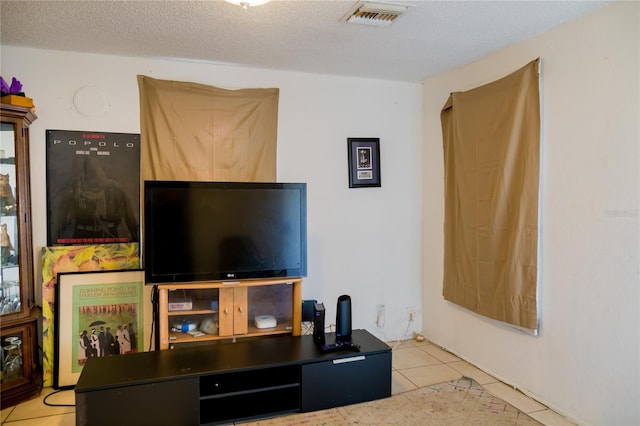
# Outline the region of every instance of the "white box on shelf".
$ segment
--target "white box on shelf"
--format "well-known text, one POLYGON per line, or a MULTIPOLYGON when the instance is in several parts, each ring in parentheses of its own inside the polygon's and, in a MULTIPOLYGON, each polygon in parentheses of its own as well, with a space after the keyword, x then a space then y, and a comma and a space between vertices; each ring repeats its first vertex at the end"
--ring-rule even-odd
POLYGON ((188 300, 190 301, 173 302, 169 302, 168 305, 168 310, 171 311, 180 311, 191 310, 193 305, 192 306, 192 301, 188 300))

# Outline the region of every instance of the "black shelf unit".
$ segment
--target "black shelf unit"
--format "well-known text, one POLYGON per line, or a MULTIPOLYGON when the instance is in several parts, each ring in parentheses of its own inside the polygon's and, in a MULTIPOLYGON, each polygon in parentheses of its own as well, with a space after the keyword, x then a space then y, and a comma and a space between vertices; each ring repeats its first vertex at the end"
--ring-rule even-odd
POLYGON ((280 367, 259 368, 233 373, 226 373, 200 376, 199 406, 200 410, 200 424, 206 424, 232 420, 239 417, 238 407, 242 407, 241 417, 253 417, 263 415, 267 413, 274 414, 300 411, 300 368, 296 365, 287 365, 280 367))
POLYGON ((353 330, 353 342, 360 346, 360 353, 347 350, 328 353, 319 352, 310 336, 273 336, 229 342, 215 342, 205 345, 182 347, 169 350, 90 359, 85 366, 76 386, 76 425, 111 425, 114 417, 104 415, 104 407, 118 407, 118 423, 123 424, 219 424, 272 416, 286 413, 311 411, 388 397, 391 395, 391 348, 365 330, 353 330))

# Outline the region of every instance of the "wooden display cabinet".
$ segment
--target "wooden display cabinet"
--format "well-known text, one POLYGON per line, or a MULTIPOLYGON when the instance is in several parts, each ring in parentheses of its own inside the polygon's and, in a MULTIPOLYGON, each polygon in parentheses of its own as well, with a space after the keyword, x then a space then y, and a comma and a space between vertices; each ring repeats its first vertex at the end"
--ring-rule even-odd
POLYGON ((1 398, 2 408, 9 407, 39 394, 42 387, 42 371, 39 359, 37 328, 40 311, 35 305, 34 297, 33 256, 31 231, 29 145, 29 126, 37 118, 31 109, 7 104, 0 104, 0 111, 0 339, 2 350, 0 355, 2 367, 1 384, 1 398))
POLYGON ((177 344, 182 344, 243 337, 252 337, 281 334, 300 335, 302 309, 301 294, 302 278, 284 278, 283 279, 249 280, 229 282, 207 282, 162 284, 158 284, 158 349, 171 349, 177 344), (267 328, 257 328, 255 318, 264 315, 272 315, 276 320, 276 326, 267 328))

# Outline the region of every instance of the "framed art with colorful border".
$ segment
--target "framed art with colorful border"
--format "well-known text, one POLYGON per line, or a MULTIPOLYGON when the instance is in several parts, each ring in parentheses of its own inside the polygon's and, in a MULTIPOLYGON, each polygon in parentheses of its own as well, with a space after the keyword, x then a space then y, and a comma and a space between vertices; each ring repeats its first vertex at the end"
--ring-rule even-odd
MULTIPOLYGON (((114 271, 140 269, 139 243, 94 245, 84 246, 65 246, 43 247, 41 252, 42 260, 42 330, 43 352, 43 386, 48 387, 53 386, 54 350, 56 334, 56 314, 58 310, 56 303, 57 280, 60 273, 81 272, 96 272, 105 270, 114 271)), ((145 296, 145 301, 150 305, 150 297, 145 296)), ((145 321, 151 322, 151 312, 145 321)), ((150 330, 149 326, 144 328, 150 330)))
POLYGON ((56 318, 55 331, 53 388, 57 389, 71 387, 76 384, 85 363, 91 357, 119 356, 144 351, 144 270, 122 270, 114 271, 59 273, 56 291, 56 301, 59 309, 56 318))
POLYGON ((380 142, 379 138, 348 138, 348 153, 349 175, 349 188, 370 187, 381 187, 380 166, 380 142))

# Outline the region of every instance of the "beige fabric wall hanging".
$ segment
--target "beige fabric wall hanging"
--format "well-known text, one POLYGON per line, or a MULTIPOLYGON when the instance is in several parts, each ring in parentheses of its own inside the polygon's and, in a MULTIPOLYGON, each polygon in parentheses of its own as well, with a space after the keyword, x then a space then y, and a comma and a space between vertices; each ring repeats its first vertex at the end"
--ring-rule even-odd
POLYGON ((143 180, 253 181, 276 181, 276 151, 279 88, 229 90, 195 83, 160 80, 138 75, 140 101, 141 141, 141 175, 143 180))
POLYGON ((445 168, 444 276, 443 293, 445 299, 485 316, 530 329, 537 329, 537 270, 540 116, 538 58, 517 71, 497 81, 468 91, 452 93, 441 111, 445 168))

